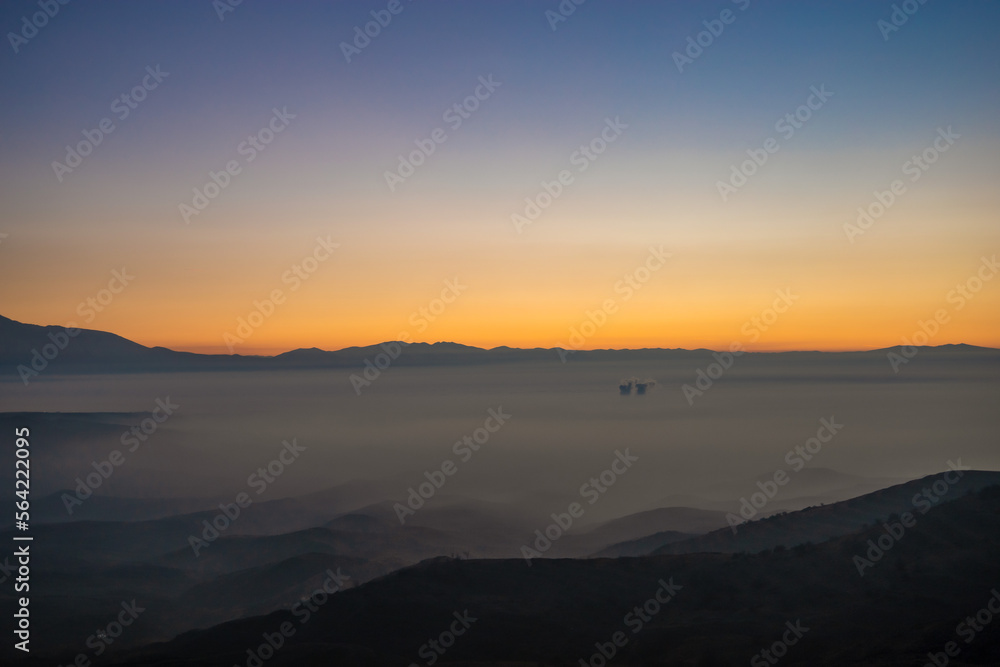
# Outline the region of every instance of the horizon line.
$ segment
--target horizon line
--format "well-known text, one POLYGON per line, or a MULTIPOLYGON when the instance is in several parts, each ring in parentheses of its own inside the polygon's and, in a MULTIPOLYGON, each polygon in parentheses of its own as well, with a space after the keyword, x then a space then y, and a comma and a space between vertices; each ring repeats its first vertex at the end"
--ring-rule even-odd
MULTIPOLYGON (((386 340, 365 345, 352 345, 335 349, 327 349, 316 346, 291 348, 266 354, 259 352, 216 352, 196 351, 200 346, 190 349, 170 347, 163 345, 149 345, 107 330, 78 327, 79 331, 84 331, 108 334, 149 349, 164 349, 175 352, 205 356, 272 358, 299 351, 316 351, 326 353, 335 353, 358 349, 374 348, 393 343, 406 346, 413 345, 453 345, 488 352, 504 349, 516 351, 562 351, 570 353, 579 352, 675 351, 690 352, 732 352, 731 345, 729 349, 666 347, 611 348, 607 347, 583 348, 568 348, 557 346, 518 347, 507 345, 484 347, 453 341, 441 340, 432 342, 422 341, 405 342, 400 340, 386 340)), ((864 353, 893 350, 904 346, 900 345, 859 349, 794 349, 756 350, 742 349, 741 354, 821 353, 826 354, 864 353)), ((1000 352, 1000 348, 972 344, 964 343, 945 343, 938 345, 919 345, 911 346, 919 349, 932 349, 952 347, 965 347, 1000 352)), ((44 325, 21 322, 0 314, 0 319, 24 326, 64 329, 71 328, 63 325, 44 325)), ((282 348, 269 348, 275 351, 282 348)))

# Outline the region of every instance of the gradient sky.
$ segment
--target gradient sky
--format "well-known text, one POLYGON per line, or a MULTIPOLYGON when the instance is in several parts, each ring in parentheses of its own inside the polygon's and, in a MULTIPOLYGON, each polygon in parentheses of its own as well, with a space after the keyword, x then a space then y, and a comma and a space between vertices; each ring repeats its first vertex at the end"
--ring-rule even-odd
MULTIPOLYGON (((399 338, 524 347, 570 345, 570 330, 611 297, 619 309, 579 347, 727 347, 736 340, 753 349, 861 349, 897 345, 940 308, 950 319, 929 342, 1000 346, 1000 280, 989 280, 960 310, 948 294, 1000 250, 1000 41, 1000 4, 983 0, 931 0, 886 40, 876 23, 892 15, 891 1, 767 2, 619 2, 588 0, 553 31, 545 14, 559 2, 402 0, 402 11, 348 64, 339 46, 388 2, 285 3, 245 0, 221 20, 210 2, 70 2, 15 53, 7 36, 0 50, 0 315, 35 324, 78 324, 153 345, 200 351, 227 351, 223 336, 276 288, 287 298, 235 351, 264 354, 299 347, 341 348, 399 338), (565 168, 575 180, 537 220, 518 233, 510 218, 565 168), (724 203, 716 184, 772 136, 781 149, 724 203), (178 208, 232 159, 243 169, 205 210, 185 223, 178 208), (439 127, 449 138, 392 193, 383 175, 439 127), (60 183, 51 165, 108 116, 116 128, 60 183), (681 74, 671 56, 728 8, 736 19, 681 74), (897 178, 908 190, 863 234, 849 241, 844 228, 897 178), (490 75, 501 84, 460 127, 452 131, 442 114, 490 75), (315 248, 317 236, 341 245, 295 292, 281 276, 315 248), (237 150, 241 142, 267 125, 276 107, 296 118, 249 164, 237 150), (570 161, 580 146, 599 136, 608 117, 629 127, 582 173, 570 161), (903 165, 949 127, 961 137, 914 183, 903 165), (170 75, 121 121, 111 104, 157 65, 170 75), (834 95, 787 140, 774 127, 822 84, 834 95), (645 262, 651 245, 672 255, 627 302, 615 283, 645 262), (123 267, 136 278, 89 322, 77 310, 123 267), (789 288, 800 299, 754 340, 744 326, 789 288), (422 329, 419 316, 455 277, 468 288, 422 329)), ((18 32, 37 4, 16 0, 0 8, 3 33, 18 32)))

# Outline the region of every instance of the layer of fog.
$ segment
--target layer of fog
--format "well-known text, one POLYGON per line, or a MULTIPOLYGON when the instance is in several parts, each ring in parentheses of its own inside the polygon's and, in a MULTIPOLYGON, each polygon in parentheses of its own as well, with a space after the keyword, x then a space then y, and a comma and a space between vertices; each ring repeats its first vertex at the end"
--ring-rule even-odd
MULTIPOLYGON (((355 480, 376 480, 386 500, 402 501, 447 459, 458 469, 435 494, 514 503, 542 519, 581 498, 580 487, 612 466, 618 450, 638 458, 592 506, 584 503, 588 522, 661 506, 748 496, 779 469, 797 477, 785 455, 817 434, 823 417, 844 426, 808 463, 807 471, 823 468, 882 481, 908 479, 947 469, 949 459, 978 469, 1000 469, 997 402, 1000 382, 992 368, 923 373, 916 362, 897 376, 881 365, 856 362, 798 367, 776 358, 766 363, 737 364, 689 406, 680 385, 695 382, 696 363, 625 364, 606 362, 491 365, 437 368, 390 367, 357 396, 345 371, 324 371, 43 376, 26 388, 15 382, 0 383, 4 411, 111 412, 65 428, 39 426, 34 435, 33 494, 73 487, 114 450, 122 450, 125 461, 96 493, 139 497, 172 496, 224 498, 249 490, 247 477, 277 457, 284 441, 293 439, 306 450, 254 499, 267 500, 304 494, 355 480), (167 397, 180 408, 132 453, 120 443, 120 435, 167 397), (512 415, 467 462, 452 449, 455 443, 484 425, 491 408, 512 415), (657 380, 645 395, 620 395, 619 382, 631 376, 657 380)), ((824 493, 822 476, 805 474, 785 494, 803 496, 824 493)), ((864 481, 844 477, 832 486, 864 481)))

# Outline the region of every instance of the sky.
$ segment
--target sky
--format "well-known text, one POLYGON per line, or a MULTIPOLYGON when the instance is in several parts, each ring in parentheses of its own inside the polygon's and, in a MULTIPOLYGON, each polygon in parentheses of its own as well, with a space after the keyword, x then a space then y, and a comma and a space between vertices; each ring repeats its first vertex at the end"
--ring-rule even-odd
POLYGON ((0 7, 0 289, 0 314, 19 321, 107 330, 144 344, 203 352, 267 354, 303 347, 334 349, 395 339, 510 347, 624 348, 870 349, 912 342, 1000 345, 1000 280, 995 280, 1000 196, 1000 4, 983 0, 908 2, 859 1, 562 2, 413 0, 362 2, 71 2, 61 5, 14 0, 0 7))

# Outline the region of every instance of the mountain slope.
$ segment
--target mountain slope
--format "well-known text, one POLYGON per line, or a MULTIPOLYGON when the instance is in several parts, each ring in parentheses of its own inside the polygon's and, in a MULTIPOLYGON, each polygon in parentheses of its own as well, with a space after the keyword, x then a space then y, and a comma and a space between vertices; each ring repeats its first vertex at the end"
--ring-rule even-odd
POLYGON ((948 502, 973 491, 1000 483, 1000 472, 964 470, 954 484, 948 484, 947 479, 956 479, 957 473, 941 473, 888 488, 856 498, 831 505, 810 508, 793 513, 777 515, 739 525, 735 531, 731 528, 722 529, 700 536, 663 545, 652 552, 658 554, 673 554, 707 552, 757 552, 779 546, 790 547, 809 542, 819 542, 860 530, 867 525, 885 520, 891 515, 906 512, 919 516, 927 509, 940 502, 948 502), (945 492, 937 496, 934 491, 935 483, 945 492))
MULTIPOLYGON (((445 662, 491 665, 510 663, 577 664, 587 660, 620 630, 626 645, 616 650, 615 665, 745 665, 754 655, 781 638, 790 623, 804 629, 781 663, 791 665, 915 665, 955 637, 957 623, 985 606, 1000 578, 1000 488, 994 487, 933 507, 860 577, 853 559, 882 534, 881 525, 822 544, 752 555, 698 554, 655 556, 633 559, 537 560, 529 568, 523 560, 467 561, 436 559, 332 596, 306 623, 285 610, 183 635, 171 642, 131 653, 116 664, 173 665, 197 666, 246 664, 247 652, 287 621, 294 632, 267 665, 404 664, 420 660, 422 646, 448 629, 456 614, 476 619, 446 652, 445 662), (665 584, 674 585, 675 597, 664 605, 648 603, 665 584), (639 624, 635 607, 648 604, 647 620, 639 624)), ((995 664, 1000 658, 1000 634, 990 631, 960 649, 966 664, 995 664)))

